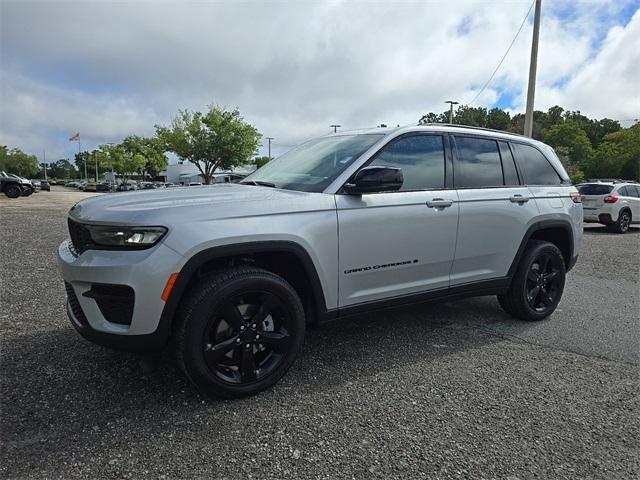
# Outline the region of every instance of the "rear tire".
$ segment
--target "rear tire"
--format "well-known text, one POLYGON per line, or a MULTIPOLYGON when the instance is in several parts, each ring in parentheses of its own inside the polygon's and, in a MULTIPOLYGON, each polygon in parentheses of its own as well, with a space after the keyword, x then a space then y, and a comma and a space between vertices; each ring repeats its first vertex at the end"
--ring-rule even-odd
POLYGON ((548 317, 556 308, 561 298, 565 283, 566 269, 562 253, 553 243, 531 239, 528 243, 508 291, 503 295, 498 295, 498 300, 502 308, 512 316, 527 321, 537 321, 548 317))
POLYGON ((625 209, 620 212, 617 220, 613 223, 608 226, 610 230, 616 233, 625 233, 629 230, 632 219, 632 215, 629 210, 625 209))
POLYGON ((4 192, 7 197, 12 199, 17 198, 21 195, 21 188, 16 185, 7 185, 9 186, 5 187, 4 192))
POLYGON ((293 287, 282 278, 264 269, 251 267, 236 267, 215 273, 199 282, 181 303, 175 329, 176 357, 181 368, 189 380, 205 394, 216 397, 233 398, 255 394, 272 386, 284 375, 293 363, 303 342, 305 330, 305 319, 303 307, 299 297, 293 287))

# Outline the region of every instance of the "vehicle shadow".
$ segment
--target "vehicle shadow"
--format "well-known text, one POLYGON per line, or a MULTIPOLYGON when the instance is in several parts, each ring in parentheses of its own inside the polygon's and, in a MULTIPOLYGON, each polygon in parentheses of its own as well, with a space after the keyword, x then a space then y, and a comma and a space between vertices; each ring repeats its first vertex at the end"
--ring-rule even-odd
MULTIPOLYGON (((616 236, 621 235, 610 230, 605 226, 588 226, 583 229, 585 235, 609 235, 616 236)), ((632 225, 629 229, 624 235, 629 235, 640 234, 640 227, 632 225)))
POLYGON ((171 352, 167 351, 160 357, 157 369, 151 373, 144 373, 139 364, 139 357, 98 347, 82 340, 71 327, 19 337, 2 347, 2 416, 0 430, 7 447, 2 455, 20 452, 32 455, 45 448, 51 456, 85 449, 85 445, 123 428, 134 428, 128 433, 129 441, 136 436, 135 425, 145 424, 145 434, 162 435, 180 422, 197 422, 202 409, 218 417, 219 425, 211 428, 221 428, 236 414, 260 414, 267 404, 287 404, 290 395, 302 396, 319 391, 326 392, 343 383, 356 382, 389 369, 399 369, 408 364, 433 361, 460 351, 480 347, 502 339, 474 328, 478 317, 498 316, 501 321, 510 321, 499 309, 494 300, 473 303, 473 313, 456 304, 442 303, 386 310, 369 316, 336 321, 309 331, 300 356, 287 376, 274 388, 257 396, 235 401, 212 400, 202 396, 187 382, 177 368, 171 352))

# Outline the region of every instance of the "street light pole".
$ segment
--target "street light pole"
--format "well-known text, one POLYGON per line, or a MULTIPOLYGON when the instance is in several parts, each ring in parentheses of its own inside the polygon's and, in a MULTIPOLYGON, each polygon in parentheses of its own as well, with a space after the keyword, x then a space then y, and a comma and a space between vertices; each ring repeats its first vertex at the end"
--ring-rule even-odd
POLYGON ((529 74, 525 120, 524 131, 524 135, 528 137, 533 137, 533 118, 536 76, 538 47, 541 10, 541 0, 536 0, 535 9, 534 23, 532 44, 529 74))
POLYGON ((453 124, 453 111, 454 105, 460 104, 458 103, 460 102, 448 100, 450 101, 448 101, 443 102, 450 104, 449 120, 449 124, 453 124))
POLYGON ((266 137, 266 138, 268 141, 268 154, 269 162, 271 159, 271 143, 274 138, 275 137, 266 137))
POLYGON ((338 132, 337 131, 337 127, 338 128, 342 126, 337 124, 333 124, 329 126, 332 127, 334 129, 334 133, 338 132))

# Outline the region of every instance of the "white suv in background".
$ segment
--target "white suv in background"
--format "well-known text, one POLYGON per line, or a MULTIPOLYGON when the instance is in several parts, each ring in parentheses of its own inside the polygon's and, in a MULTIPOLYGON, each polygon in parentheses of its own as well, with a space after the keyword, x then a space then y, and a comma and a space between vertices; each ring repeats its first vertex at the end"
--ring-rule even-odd
POLYGON ((633 223, 640 223, 640 184, 629 181, 599 181, 577 185, 583 200, 584 223, 600 223, 606 225, 612 230, 618 233, 625 233, 633 223))

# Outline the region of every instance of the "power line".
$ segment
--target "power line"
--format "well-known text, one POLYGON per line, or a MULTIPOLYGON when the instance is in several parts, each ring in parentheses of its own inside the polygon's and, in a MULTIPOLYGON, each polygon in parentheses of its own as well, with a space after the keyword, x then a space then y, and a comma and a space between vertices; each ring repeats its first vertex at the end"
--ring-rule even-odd
POLYGON ((490 83, 507 56, 513 46, 526 22, 533 7, 535 0, 531 4, 521 24, 514 37, 502 58, 497 66, 487 81, 480 90, 468 104, 468 105, 472 105, 483 92, 490 83))

